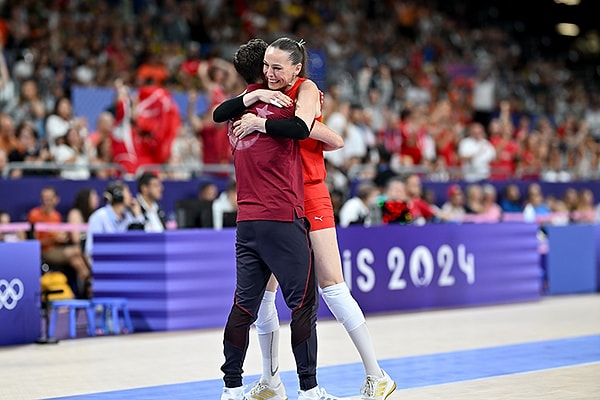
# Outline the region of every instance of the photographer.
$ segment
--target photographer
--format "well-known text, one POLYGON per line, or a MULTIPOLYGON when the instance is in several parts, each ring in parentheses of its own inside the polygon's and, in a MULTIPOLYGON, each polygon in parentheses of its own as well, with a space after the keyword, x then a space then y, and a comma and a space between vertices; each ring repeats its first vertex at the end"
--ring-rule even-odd
POLYGON ((124 232, 130 230, 144 230, 145 219, 139 204, 132 196, 129 187, 121 181, 116 181, 108 184, 103 195, 106 205, 95 211, 89 218, 86 245, 86 255, 91 258, 93 249, 93 233, 109 233, 124 232))

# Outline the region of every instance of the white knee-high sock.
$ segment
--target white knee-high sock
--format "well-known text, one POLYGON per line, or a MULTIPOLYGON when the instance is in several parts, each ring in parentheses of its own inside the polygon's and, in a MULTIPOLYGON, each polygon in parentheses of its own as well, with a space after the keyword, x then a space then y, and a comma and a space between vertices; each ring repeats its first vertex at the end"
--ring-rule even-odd
POLYGON ((279 371, 279 324, 277 310, 275 306, 275 302, 276 292, 265 291, 261 304, 256 322, 255 322, 257 330, 259 345, 262 357, 262 371, 261 382, 273 387, 278 386, 281 381, 279 371))
POLYGON ((343 325, 360 355, 367 375, 372 375, 378 377, 383 377, 382 373, 376 357, 375 352, 362 310, 356 301, 352 296, 346 284, 343 282, 322 289, 323 298, 336 319, 343 325))

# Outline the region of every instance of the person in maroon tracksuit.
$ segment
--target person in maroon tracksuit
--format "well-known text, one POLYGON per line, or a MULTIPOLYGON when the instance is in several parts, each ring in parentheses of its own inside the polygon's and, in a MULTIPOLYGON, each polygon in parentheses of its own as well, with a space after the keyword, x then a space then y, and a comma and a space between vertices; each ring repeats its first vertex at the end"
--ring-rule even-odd
MULTIPOLYGON (((309 137, 309 128, 303 120, 294 116, 294 107, 281 107, 262 101, 249 106, 248 112, 271 119, 265 122, 265 134, 258 131, 239 139, 230 131, 230 138, 237 180, 238 212, 236 238, 236 286, 234 302, 224 332, 224 348, 225 362, 222 366, 225 385, 221 399, 226 400, 244 399, 242 380, 243 365, 248 345, 249 329, 256 319, 259 307, 268 281, 272 273, 279 281, 287 306, 292 310, 291 330, 292 348, 296 361, 300 390, 307 391, 317 387, 316 371, 317 351, 316 320, 318 307, 316 282, 308 221, 305 217, 303 181, 299 140, 309 137), (272 136, 268 133, 285 131, 288 137, 272 136)), ((239 48, 234 57, 234 65, 249 84, 246 94, 262 89, 263 73, 259 63, 246 58, 256 54, 256 46, 267 46, 264 41, 254 39, 239 48)), ((242 109, 246 109, 241 95, 242 109)), ((243 120, 238 120, 236 125, 243 124, 243 120)))

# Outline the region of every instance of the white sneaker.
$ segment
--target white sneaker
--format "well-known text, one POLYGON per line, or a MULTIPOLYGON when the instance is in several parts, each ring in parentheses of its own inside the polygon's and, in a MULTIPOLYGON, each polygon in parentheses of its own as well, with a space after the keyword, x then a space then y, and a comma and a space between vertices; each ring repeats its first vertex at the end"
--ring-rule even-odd
POLYGON ((298 396, 299 394, 298 400, 342 400, 342 398, 331 395, 327 393, 324 389, 318 386, 314 388, 306 391, 300 390, 298 392, 298 396))
POLYGON ((230 388, 224 387, 223 390, 221 397, 221 400, 247 400, 247 398, 244 394, 244 386, 239 387, 235 388, 230 388))
POLYGON ((396 384, 386 372, 382 369, 383 377, 379 378, 371 375, 367 375, 366 379, 360 390, 361 400, 385 400, 393 393, 396 388, 396 384))
POLYGON ((265 400, 269 399, 276 400, 287 400, 286 392, 283 383, 280 382, 278 386, 274 387, 268 385, 259 381, 254 386, 246 396, 248 399, 259 400, 265 400))

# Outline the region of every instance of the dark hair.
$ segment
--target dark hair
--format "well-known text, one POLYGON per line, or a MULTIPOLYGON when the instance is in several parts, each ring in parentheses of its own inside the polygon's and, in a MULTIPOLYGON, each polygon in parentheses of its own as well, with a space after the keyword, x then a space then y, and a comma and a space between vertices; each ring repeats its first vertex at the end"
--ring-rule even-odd
POLYGON ((225 191, 226 190, 228 192, 235 192, 236 190, 236 181, 234 180, 230 180, 227 184, 225 191))
POLYGON ((39 137, 38 133, 31 124, 32 123, 28 122, 24 121, 19 124, 16 129, 15 135, 18 139, 26 128, 30 128, 32 132, 35 139, 37 140, 39 137))
POLYGON ((137 188, 138 192, 140 192, 142 186, 148 186, 153 179, 158 179, 158 177, 155 173, 151 172, 144 172, 138 179, 137 184, 137 188))
POLYGON ((298 76, 304 78, 308 77, 307 66, 307 61, 308 59, 306 49, 303 41, 299 42, 292 39, 285 37, 283 37, 276 40, 268 46, 275 48, 285 51, 289 52, 289 60, 294 64, 302 64, 301 70, 298 76))
POLYGON ((356 195, 358 198, 364 201, 368 199, 371 194, 377 190, 377 187, 371 182, 363 182, 358 185, 356 195))
POLYGON ((124 202, 124 196, 125 184, 121 181, 113 181, 108 184, 103 195, 104 200, 109 204, 120 204, 124 202))
POLYGON ((263 63, 264 55, 268 45, 263 39, 251 39, 245 44, 241 45, 235 53, 233 59, 233 64, 236 70, 242 78, 249 84, 261 82, 264 80, 263 67, 263 63))
POLYGON ((90 216, 95 210, 90 207, 90 200, 91 193, 95 190, 91 188, 84 188, 79 190, 76 195, 72 207, 74 209, 78 209, 81 213, 84 221, 87 222, 90 216))

